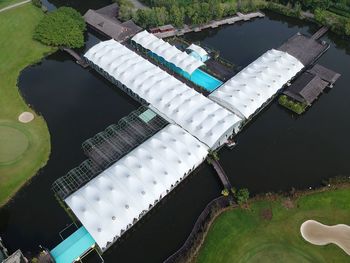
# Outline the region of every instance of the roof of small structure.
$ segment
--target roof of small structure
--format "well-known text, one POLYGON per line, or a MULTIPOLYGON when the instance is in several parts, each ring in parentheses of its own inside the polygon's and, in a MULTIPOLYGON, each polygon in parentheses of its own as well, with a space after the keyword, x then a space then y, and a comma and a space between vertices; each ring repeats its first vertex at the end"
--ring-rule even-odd
POLYGON ((84 19, 88 24, 104 34, 116 40, 121 42, 134 35, 143 29, 138 26, 131 20, 127 21, 123 23, 119 21, 116 17, 118 12, 118 6, 115 4, 113 4, 97 10, 89 9, 84 15, 84 19))
POLYGON ((333 71, 318 64, 316 64, 310 69, 305 72, 298 77, 283 93, 296 100, 300 102, 310 104, 315 101, 322 91, 330 84, 334 84, 336 80, 340 77, 340 74, 333 71))
POLYGON ((320 77, 321 79, 330 83, 330 84, 334 84, 336 81, 341 75, 325 67, 320 65, 321 64, 317 64, 307 71, 309 72, 320 77))
POLYGON ((287 88, 283 93, 296 100, 302 103, 306 103, 310 105, 313 101, 315 101, 323 90, 327 87, 328 83, 324 81, 318 76, 315 75, 308 72, 305 72, 299 76, 292 84, 292 85, 287 88))
POLYGON ((161 57, 190 74, 192 74, 194 70, 204 65, 204 63, 187 54, 186 52, 181 51, 174 46, 150 33, 145 30, 135 35, 132 40, 146 49, 151 51, 157 55, 161 57))
POLYGON ((187 49, 191 50, 195 52, 203 58, 204 57, 208 55, 207 51, 201 47, 197 45, 193 44, 191 44, 187 49))
POLYGON ((179 182, 191 171, 203 162, 208 153, 208 147, 203 144, 177 125, 170 124, 166 127, 125 156, 84 186, 69 196, 65 201, 99 246, 104 251, 147 212, 179 182))
POLYGON ((12 254, 4 260, 1 262, 6 263, 23 263, 27 262, 27 261, 23 255, 21 251, 21 250, 17 249, 19 250, 17 250, 12 254))
POLYGON ((174 30, 175 29, 173 25, 169 24, 168 24, 166 25, 165 25, 153 28, 152 29, 167 30, 174 30))

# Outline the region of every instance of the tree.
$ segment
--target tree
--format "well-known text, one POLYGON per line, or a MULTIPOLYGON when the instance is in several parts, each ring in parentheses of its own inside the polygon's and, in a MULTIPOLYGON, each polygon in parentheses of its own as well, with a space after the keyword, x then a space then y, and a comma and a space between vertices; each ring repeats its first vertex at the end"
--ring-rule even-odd
POLYGON ((169 22, 175 26, 178 27, 182 27, 184 23, 185 14, 184 13, 184 9, 177 6, 178 5, 174 5, 170 8, 169 13, 169 22))
POLYGON ((239 189, 236 193, 236 196, 235 196, 239 205, 241 205, 247 202, 249 198, 249 192, 247 188, 241 188, 243 189, 239 189))
POLYGON ((158 26, 165 25, 169 20, 169 14, 165 7, 154 7, 156 8, 152 8, 153 14, 154 17, 155 15, 155 25, 158 26))
POLYGON ((201 25, 203 23, 209 22, 212 18, 212 13, 210 9, 210 7, 208 3, 203 2, 203 3, 200 4, 200 10, 199 15, 200 13, 200 19, 201 17, 200 21, 201 25))
POLYGON ((123 21, 126 21, 131 19, 133 15, 133 13, 132 8, 129 7, 125 5, 121 5, 119 8, 119 14, 118 18, 123 21))
POLYGON ((78 48, 84 46, 84 32, 86 29, 86 25, 84 20, 82 16, 77 11, 72 8, 68 7, 62 7, 44 16, 37 26, 34 31, 33 38, 47 45, 54 46, 64 46, 72 48, 78 48))
POLYGON ((347 24, 346 22, 345 30, 345 34, 349 36, 350 36, 350 20, 349 18, 347 24))
POLYGON ((41 0, 32 0, 32 4, 37 7, 41 8, 42 4, 41 0))
POLYGON ((224 7, 221 3, 220 1, 216 0, 211 0, 209 3, 211 10, 211 14, 212 18, 217 19, 219 19, 223 17, 224 15, 224 7))

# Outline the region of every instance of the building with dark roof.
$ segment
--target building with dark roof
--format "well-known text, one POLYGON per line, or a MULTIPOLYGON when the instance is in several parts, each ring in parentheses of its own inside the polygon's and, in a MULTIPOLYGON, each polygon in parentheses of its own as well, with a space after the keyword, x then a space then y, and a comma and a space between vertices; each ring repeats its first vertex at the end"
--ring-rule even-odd
POLYGON ((124 22, 119 21, 116 17, 117 17, 119 10, 119 6, 116 3, 109 5, 100 9, 96 10, 89 9, 84 15, 84 19, 87 24, 99 32, 109 37, 114 39, 119 42, 122 42, 128 39, 134 35, 138 32, 142 30, 142 28, 138 26, 131 20, 124 22))
POLYGON ((296 58, 302 63, 306 66, 310 65, 315 61, 329 48, 329 44, 320 41, 316 39, 305 36, 299 33, 298 33, 292 37, 279 47, 278 50, 286 52, 296 58))
POLYGON ((301 74, 283 93, 289 97, 301 103, 304 103, 310 106, 318 97, 322 93, 326 87, 331 87, 340 76, 341 75, 320 65, 316 64, 315 66, 301 74))

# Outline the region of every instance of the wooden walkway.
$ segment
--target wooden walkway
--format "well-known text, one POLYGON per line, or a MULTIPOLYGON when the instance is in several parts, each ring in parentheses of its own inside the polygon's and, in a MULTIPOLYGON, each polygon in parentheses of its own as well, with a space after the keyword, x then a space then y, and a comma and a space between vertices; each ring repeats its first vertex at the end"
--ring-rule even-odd
POLYGON ((225 188, 229 190, 233 187, 232 186, 225 172, 220 164, 217 160, 213 160, 212 158, 208 157, 209 161, 212 165, 216 172, 220 180, 224 187, 225 188))
POLYGON ((220 20, 214 20, 206 24, 199 26, 195 27, 191 27, 187 25, 184 26, 184 28, 173 31, 153 34, 160 38, 163 38, 175 36, 180 36, 190 32, 199 32, 205 29, 210 28, 216 28, 222 25, 231 24, 233 24, 240 21, 248 21, 254 18, 262 17, 266 16, 264 14, 260 12, 256 12, 245 14, 240 13, 238 12, 235 16, 227 18, 220 20))
POLYGON ((66 52, 76 60, 76 64, 77 63, 84 68, 86 68, 90 65, 82 58, 81 57, 81 56, 73 50, 69 48, 63 47, 60 48, 60 49, 66 52))
POLYGON ((316 40, 317 40, 323 36, 325 34, 326 34, 329 29, 328 27, 324 26, 318 30, 311 38, 311 39, 316 40))

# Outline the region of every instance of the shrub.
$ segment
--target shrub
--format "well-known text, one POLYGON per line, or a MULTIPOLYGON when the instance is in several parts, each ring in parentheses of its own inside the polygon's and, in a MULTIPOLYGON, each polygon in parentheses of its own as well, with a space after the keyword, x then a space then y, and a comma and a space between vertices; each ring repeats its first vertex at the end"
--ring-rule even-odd
POLYGON ((281 105, 289 109, 298 114, 300 114, 304 112, 306 110, 307 106, 307 105, 302 103, 296 102, 292 100, 288 99, 289 98, 285 95, 281 95, 283 96, 280 96, 278 101, 280 105, 281 105))
POLYGON ((243 188, 238 190, 235 196, 239 205, 241 205, 247 202, 249 198, 249 192, 247 188, 243 188))
POLYGON ((84 46, 84 32, 86 29, 86 25, 84 20, 82 16, 77 11, 72 8, 68 7, 62 7, 46 15, 39 23, 35 29, 34 33, 33 38, 47 45, 54 46, 65 46, 73 48, 78 48, 84 46))
POLYGON ((222 190, 221 193, 223 196, 228 196, 229 194, 229 190, 225 188, 225 189, 222 190))
POLYGON ((42 4, 41 0, 32 0, 32 4, 37 7, 41 8, 42 4))

